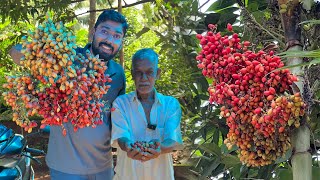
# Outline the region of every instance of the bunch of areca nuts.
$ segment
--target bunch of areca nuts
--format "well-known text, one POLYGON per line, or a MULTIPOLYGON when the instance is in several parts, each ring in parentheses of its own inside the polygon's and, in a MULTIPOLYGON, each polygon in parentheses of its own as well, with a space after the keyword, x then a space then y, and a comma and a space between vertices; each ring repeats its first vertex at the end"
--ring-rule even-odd
POLYGON ((145 152, 149 149, 158 149, 160 145, 159 143, 152 141, 146 142, 148 141, 138 141, 134 142, 132 145, 131 143, 131 147, 138 150, 138 151, 145 152))

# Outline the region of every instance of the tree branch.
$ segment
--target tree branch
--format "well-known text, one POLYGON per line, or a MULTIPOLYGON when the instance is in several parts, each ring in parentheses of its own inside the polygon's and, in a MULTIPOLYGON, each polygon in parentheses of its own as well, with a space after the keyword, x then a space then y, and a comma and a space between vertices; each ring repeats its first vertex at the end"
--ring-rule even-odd
MULTIPOLYGON (((30 9, 33 8, 37 9, 41 8, 48 7, 52 6, 56 4, 56 2, 52 3, 49 3, 41 5, 35 6, 30 6, 26 4, 25 3, 26 8, 30 9)), ((67 4, 78 3, 85 1, 86 0, 76 0, 72 1, 69 3, 67 4)), ((59 3, 58 1, 59 5, 61 2, 59 3)), ((63 1, 62 5, 64 3, 63 1)))
MULTIPOLYGON (((141 4, 143 4, 149 2, 155 2, 155 0, 143 0, 130 4, 128 4, 124 6, 121 7, 124 8, 135 6, 141 4)), ((92 12, 98 12, 106 10, 107 9, 97 9, 95 10, 89 10, 83 13, 81 13, 72 17, 73 18, 86 14, 92 12)), ((117 7, 113 7, 111 5, 109 9, 117 9, 117 7)))
POLYGON ((76 0, 74 1, 69 2, 71 3, 76 3, 86 1, 84 0, 76 0))
POLYGON ((209 0, 208 0, 202 4, 198 9, 199 10, 205 5, 209 2, 211 1, 209 0))
POLYGON ((108 3, 111 8, 112 8, 112 4, 111 4, 110 0, 108 0, 108 3))

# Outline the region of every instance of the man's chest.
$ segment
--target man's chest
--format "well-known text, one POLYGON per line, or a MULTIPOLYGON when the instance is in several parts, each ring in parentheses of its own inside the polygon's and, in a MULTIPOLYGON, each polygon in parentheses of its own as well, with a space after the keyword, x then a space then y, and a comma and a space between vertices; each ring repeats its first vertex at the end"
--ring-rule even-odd
POLYGON ((112 80, 111 82, 107 82, 106 85, 110 85, 110 87, 107 93, 107 94, 104 95, 102 99, 105 101, 108 101, 108 103, 112 104, 112 103, 123 89, 124 92, 125 86, 124 88, 125 81, 124 83, 125 77, 124 79, 124 74, 117 70, 115 66, 111 63, 110 63, 108 68, 105 73, 105 75, 109 76, 112 80))
POLYGON ((149 124, 156 125, 156 128, 163 128, 166 120, 167 114, 166 108, 158 104, 149 105, 149 104, 145 105, 139 104, 134 103, 127 107, 126 112, 128 119, 133 130, 137 132, 142 129, 146 129, 148 125, 149 124))
POLYGON ((103 96, 102 100, 107 102, 107 103, 111 105, 112 103, 123 89, 125 88, 124 85, 124 77, 119 73, 113 73, 109 75, 112 80, 111 82, 107 82, 106 85, 110 85, 110 88, 109 88, 107 93, 103 96))

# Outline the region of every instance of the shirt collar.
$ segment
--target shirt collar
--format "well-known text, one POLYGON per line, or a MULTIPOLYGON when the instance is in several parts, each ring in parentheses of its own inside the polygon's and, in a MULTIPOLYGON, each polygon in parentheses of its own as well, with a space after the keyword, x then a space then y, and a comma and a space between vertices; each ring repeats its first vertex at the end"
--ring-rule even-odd
MULTIPOLYGON (((155 95, 155 103, 158 103, 162 105, 163 103, 162 102, 160 93, 157 93, 156 89, 154 87, 155 95)), ((131 100, 132 102, 137 101, 138 101, 137 92, 135 91, 131 93, 133 93, 133 94, 131 98, 131 100)))

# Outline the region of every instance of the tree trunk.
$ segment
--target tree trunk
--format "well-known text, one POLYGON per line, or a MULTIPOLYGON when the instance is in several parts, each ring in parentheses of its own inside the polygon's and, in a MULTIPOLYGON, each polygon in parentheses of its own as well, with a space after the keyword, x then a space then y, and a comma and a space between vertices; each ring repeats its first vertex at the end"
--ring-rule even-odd
MULTIPOLYGON (((291 160, 292 166, 293 176, 293 180, 312 180, 312 159, 311 155, 308 150, 310 149, 310 130, 305 124, 305 122, 301 122, 301 126, 297 129, 291 134, 291 140, 294 152, 291 160)), ((301 39, 300 18, 300 4, 299 0, 278 0, 278 2, 280 9, 282 23, 284 30, 287 48, 287 51, 302 51, 301 39)), ((292 73, 298 76, 299 80, 296 84, 302 94, 303 88, 303 71, 300 67, 296 67, 291 69, 292 73)), ((301 64, 303 61, 303 59, 294 57, 295 58, 289 58, 287 65, 292 65, 301 64)))
POLYGON ((89 21, 88 38, 88 42, 91 42, 93 37, 92 31, 93 31, 96 19, 96 0, 90 0, 90 12, 89 21))
MULTIPOLYGON (((124 50, 123 44, 122 42, 122 47, 119 53, 120 64, 124 69, 124 51, 123 48, 124 50)), ((122 13, 122 0, 118 0, 118 12, 121 13, 122 13)))

